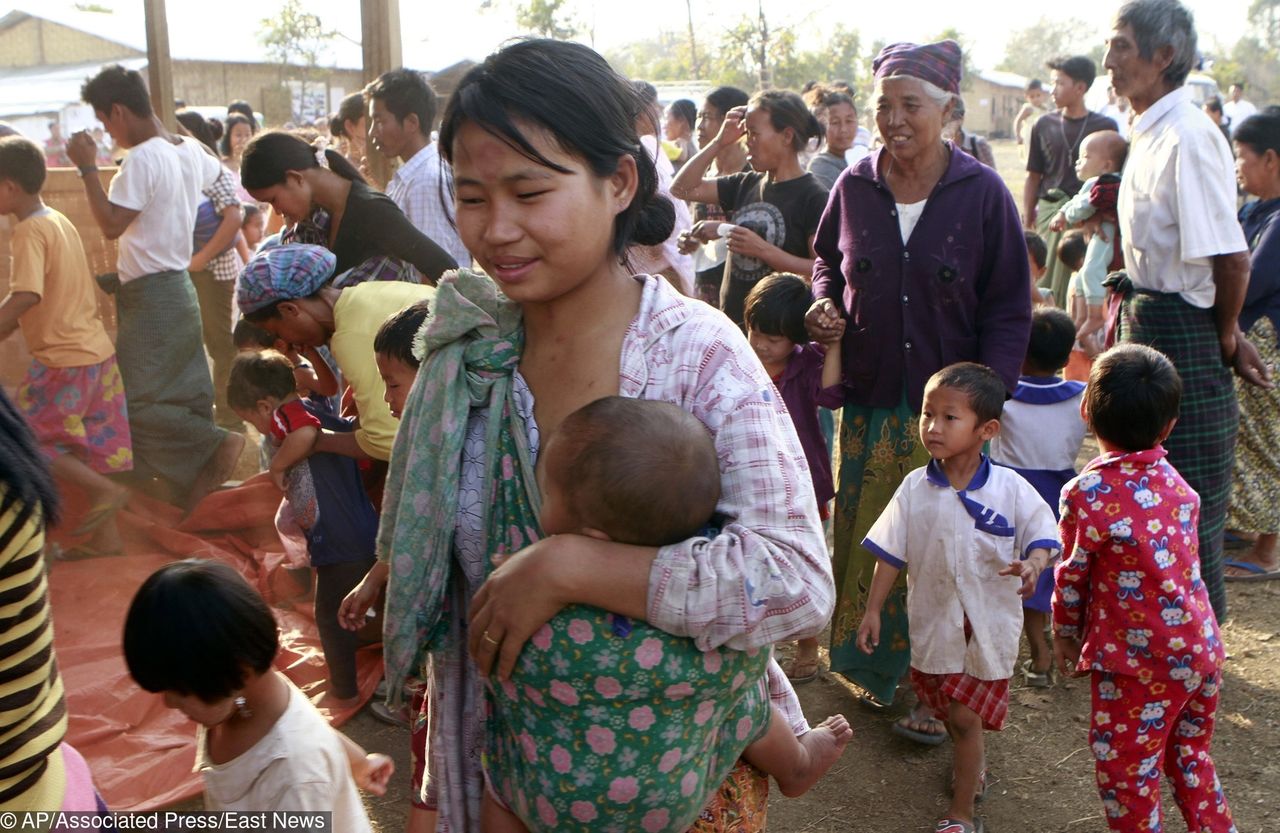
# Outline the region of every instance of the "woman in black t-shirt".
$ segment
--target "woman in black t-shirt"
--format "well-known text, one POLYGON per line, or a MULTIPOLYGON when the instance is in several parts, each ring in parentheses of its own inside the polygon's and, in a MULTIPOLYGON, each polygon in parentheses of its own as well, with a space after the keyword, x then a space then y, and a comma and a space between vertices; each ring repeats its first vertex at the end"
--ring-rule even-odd
POLYGON ((416 228, 388 196, 369 187, 356 169, 342 155, 332 150, 317 150, 295 135, 273 130, 254 137, 244 151, 241 166, 241 182, 256 200, 268 203, 292 225, 309 220, 319 208, 328 215, 327 238, 323 243, 337 258, 336 270, 340 273, 378 257, 391 257, 413 265, 430 284, 435 284, 442 274, 458 265, 447 252, 416 228))
POLYGON ((670 191, 679 198, 718 205, 728 212, 735 227, 728 235, 730 260, 721 289, 721 309, 741 325, 745 297, 758 280, 773 272, 792 272, 809 279, 814 261, 812 241, 828 198, 828 190, 802 168, 798 155, 811 138, 821 135, 821 126, 799 96, 790 91, 767 91, 755 94, 746 107, 730 110, 715 139, 682 167, 670 191), (707 179, 703 177, 717 153, 746 136, 750 171, 707 179))

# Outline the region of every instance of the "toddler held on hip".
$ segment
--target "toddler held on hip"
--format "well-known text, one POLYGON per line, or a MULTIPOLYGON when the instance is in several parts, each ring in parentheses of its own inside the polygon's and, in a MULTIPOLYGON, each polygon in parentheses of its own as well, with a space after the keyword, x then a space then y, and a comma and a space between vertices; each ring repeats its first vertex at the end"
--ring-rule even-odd
MULTIPOLYGON (((836 762, 853 733, 843 715, 835 715, 799 737, 781 714, 770 709, 766 728, 750 743, 740 734, 745 720, 726 720, 743 687, 758 684, 764 664, 742 664, 751 653, 720 649, 703 653, 691 641, 609 613, 607 628, 593 632, 587 619, 572 620, 565 645, 557 645, 549 627, 530 641, 510 681, 495 683, 496 709, 490 720, 499 750, 484 761, 488 789, 482 811, 482 828, 489 833, 568 828, 546 822, 560 802, 577 821, 590 822, 596 808, 573 798, 573 769, 606 778, 620 770, 664 800, 643 802, 650 812, 630 824, 611 807, 609 819, 627 829, 684 831, 740 755, 775 779, 786 796, 805 793, 836 762), (582 655, 590 647, 586 676, 566 685, 553 670, 558 656, 582 655), (552 788, 534 796, 546 775, 543 755, 560 776, 552 788), (543 747, 532 738, 558 738, 564 745, 543 747), (552 667, 542 668, 538 654, 550 653, 552 667), (750 667, 757 671, 755 681, 742 676, 750 667), (660 748, 647 743, 654 736, 664 738, 660 748), (534 689, 550 681, 545 698, 534 689)), ((693 415, 670 403, 614 397, 597 400, 567 417, 544 444, 539 469, 542 503, 540 523, 546 535, 573 533, 642 546, 661 546, 696 536, 711 520, 720 494, 718 457, 708 431, 693 415)))
POLYGON ((1031 484, 1010 469, 992 465, 981 448, 998 434, 1006 390, 999 376, 987 367, 963 362, 936 372, 925 386, 919 436, 933 460, 908 475, 862 543, 879 557, 870 589, 866 613, 858 631, 858 647, 869 654, 880 639, 880 611, 899 572, 909 565, 907 602, 911 647, 911 683, 921 703, 945 724, 955 746, 950 807, 935 829, 941 833, 968 833, 983 830, 974 810, 986 787, 985 730, 1001 730, 1008 712, 1008 686, 1018 651, 1023 599, 1032 596, 1039 576, 1059 547, 1052 513, 1031 484))

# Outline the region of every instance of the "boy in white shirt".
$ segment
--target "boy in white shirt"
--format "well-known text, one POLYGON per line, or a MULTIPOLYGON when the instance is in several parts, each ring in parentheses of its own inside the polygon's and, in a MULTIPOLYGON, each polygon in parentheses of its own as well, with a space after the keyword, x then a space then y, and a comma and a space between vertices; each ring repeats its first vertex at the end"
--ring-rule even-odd
POLYGON ((213 421, 213 386, 203 346, 198 301, 187 270, 193 255, 193 233, 198 205, 221 171, 220 163, 195 140, 170 134, 153 114, 146 87, 138 73, 116 65, 105 68, 82 86, 82 96, 119 146, 129 151, 107 193, 101 186, 96 167, 97 146, 85 130, 73 135, 67 146, 68 155, 81 173, 92 214, 106 239, 119 239, 117 303, 119 326, 116 349, 125 389, 137 472, 143 477, 142 486, 159 485, 163 496, 176 498, 191 507, 231 474, 244 444, 244 437, 216 427, 213 421))
POLYGON ((984 730, 1001 730, 1008 710, 1008 685, 1018 653, 1023 599, 1033 594, 1039 576, 1059 547, 1053 514, 1031 485, 1010 469, 992 465, 981 449, 998 433, 1006 390, 999 376, 986 366, 960 362, 935 373, 925 388, 920 424, 920 437, 933 459, 928 465, 909 474, 862 544, 879 557, 857 638, 860 649, 870 654, 879 640, 881 608, 901 569, 911 565, 907 576, 912 686, 921 702, 945 723, 955 745, 951 803, 946 816, 936 824, 937 833, 973 833, 984 829, 974 810, 986 787, 984 730))

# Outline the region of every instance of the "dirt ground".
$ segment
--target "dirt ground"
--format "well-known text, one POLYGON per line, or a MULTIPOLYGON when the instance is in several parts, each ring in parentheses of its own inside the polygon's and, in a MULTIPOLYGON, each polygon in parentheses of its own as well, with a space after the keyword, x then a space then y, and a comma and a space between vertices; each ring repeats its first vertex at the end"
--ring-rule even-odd
MULTIPOLYGON (((846 715, 855 729, 855 740, 825 779, 801 799, 786 799, 773 790, 768 829, 784 833, 821 832, 899 833, 929 830, 946 807, 951 747, 924 748, 891 734, 890 725, 905 709, 903 691, 890 713, 874 713, 859 705, 856 688, 837 675, 827 674, 797 690, 808 717, 814 722, 836 712, 846 715)), ((1049 690, 1025 689, 1017 678, 1012 684, 1010 717, 1004 731, 986 736, 992 782, 981 812, 990 833, 1100 833, 1107 830, 1093 780, 1092 756, 1087 744, 1088 680, 1060 680, 1049 690)), ((1280 829, 1280 805, 1271 789, 1280 777, 1280 582, 1229 585, 1231 615, 1221 629, 1229 653, 1214 745, 1215 762, 1240 833, 1272 833, 1280 829)), ((393 833, 404 829, 408 807, 408 734, 373 720, 365 710, 344 729, 367 749, 392 754, 398 767, 387 797, 366 799, 377 830, 393 833)), ((1011 142, 994 142, 999 168, 1020 202, 1022 177, 1015 147, 1011 142)), ((1179 831, 1184 827, 1170 799, 1166 806, 1166 830, 1179 831)))

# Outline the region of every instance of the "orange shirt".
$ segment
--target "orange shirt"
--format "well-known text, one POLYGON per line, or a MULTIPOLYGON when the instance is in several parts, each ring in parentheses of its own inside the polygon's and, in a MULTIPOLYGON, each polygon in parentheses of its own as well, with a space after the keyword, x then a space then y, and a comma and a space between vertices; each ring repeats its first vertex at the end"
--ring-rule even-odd
POLYGON ((114 355, 114 348, 100 317, 94 284, 80 237, 72 223, 60 212, 46 207, 18 223, 14 229, 11 242, 12 268, 11 292, 29 292, 40 296, 40 302, 21 316, 19 323, 30 353, 40 363, 53 368, 90 366, 99 363, 114 355))

